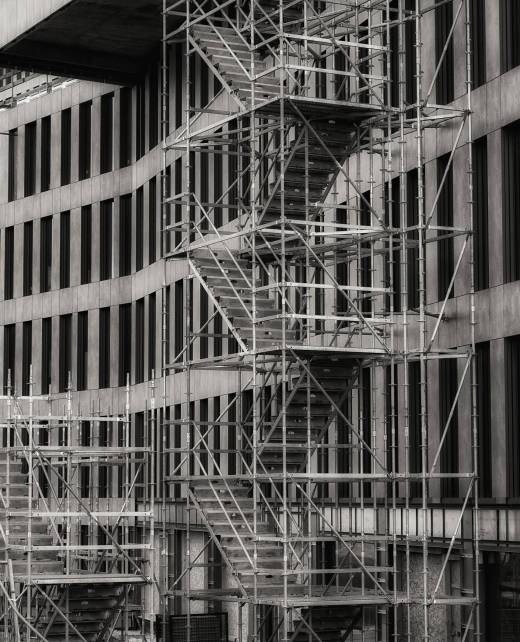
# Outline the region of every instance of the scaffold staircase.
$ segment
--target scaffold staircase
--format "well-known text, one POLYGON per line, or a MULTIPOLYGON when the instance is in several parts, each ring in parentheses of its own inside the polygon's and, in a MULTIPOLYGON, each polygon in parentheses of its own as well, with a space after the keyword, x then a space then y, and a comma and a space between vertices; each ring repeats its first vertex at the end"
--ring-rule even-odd
MULTIPOLYGON (((56 550, 56 536, 52 532, 49 519, 39 515, 31 515, 29 509, 29 478, 25 459, 4 456, 0 461, 0 488, 2 503, 0 514, 5 566, 5 584, 16 590, 17 609, 22 615, 28 611, 27 601, 19 597, 27 594, 27 585, 32 587, 31 609, 36 615, 32 621, 33 630, 38 632, 36 639, 58 642, 105 642, 112 639, 111 635, 121 612, 127 586, 115 580, 113 584, 98 576, 66 575, 63 554, 56 550)), ((32 499, 32 510, 38 511, 38 500, 32 499)))

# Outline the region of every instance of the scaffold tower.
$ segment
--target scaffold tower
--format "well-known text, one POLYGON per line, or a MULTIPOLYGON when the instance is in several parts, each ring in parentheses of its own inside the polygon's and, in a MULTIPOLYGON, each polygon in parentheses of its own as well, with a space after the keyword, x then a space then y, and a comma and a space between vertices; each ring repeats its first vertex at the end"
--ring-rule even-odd
POLYGON ((442 327, 450 321, 446 312, 462 263, 471 257, 472 173, 471 142, 471 82, 470 1, 455 2, 447 41, 429 87, 423 83, 422 31, 436 5, 409 0, 213 0, 165 2, 163 9, 163 146, 163 246, 167 275, 175 273, 176 307, 172 309, 169 280, 164 291, 164 384, 173 379, 178 412, 162 424, 171 448, 167 449, 168 481, 185 501, 186 542, 181 572, 162 578, 165 619, 171 602, 180 598, 191 642, 190 615, 220 604, 236 622, 237 639, 262 642, 438 640, 438 622, 449 617, 465 640, 479 640, 478 605, 477 451, 474 374, 474 305, 461 348, 450 345, 442 327), (457 23, 466 24, 467 93, 454 107, 434 103, 431 95, 457 23), (190 535, 193 519, 203 523, 227 573, 221 588, 203 589, 194 581, 202 556, 191 556, 190 535), (468 167, 457 221, 443 221, 438 213, 445 181, 455 159, 468 167), (201 389, 206 371, 217 372, 236 388, 210 417, 201 389), (426 136, 450 139, 446 160, 434 183, 424 172, 426 136), (169 123, 170 95, 172 57, 186 87, 182 122, 169 123), (454 379, 456 394, 432 411, 431 397, 438 374, 454 379), (435 303, 429 293, 430 273, 444 256, 443 292, 435 303), (464 395, 471 411, 454 426, 455 409, 464 395), (464 431, 472 448, 459 457, 456 436, 464 431), (202 89, 196 93, 194 79, 203 76, 202 89), (455 260, 450 262, 445 248, 455 248, 455 260))
MULTIPOLYGON (((9 383, 6 395, 0 397, 1 417, 1 458, 0 462, 2 559, 0 639, 11 642, 39 640, 43 642, 100 642, 137 639, 131 635, 144 631, 150 616, 145 611, 145 588, 154 583, 153 539, 154 525, 153 494, 149 494, 152 444, 145 442, 136 447, 136 429, 130 419, 129 385, 123 406, 114 413, 98 408, 81 409, 70 389, 66 393, 34 396, 32 375, 19 394, 9 383)), ((153 412, 149 421, 156 422, 153 412)))

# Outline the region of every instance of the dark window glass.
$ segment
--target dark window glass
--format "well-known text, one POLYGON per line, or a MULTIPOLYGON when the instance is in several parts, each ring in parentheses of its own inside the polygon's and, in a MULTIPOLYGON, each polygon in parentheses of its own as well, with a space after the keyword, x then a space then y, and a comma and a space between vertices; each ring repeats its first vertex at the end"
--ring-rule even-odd
POLYGON ((207 292, 201 287, 200 290, 200 306, 199 310, 200 322, 200 334, 201 332, 199 347, 200 345, 200 358, 203 359, 208 357, 208 339, 207 335, 209 331, 207 326, 209 305, 207 292))
POLYGON ((157 221, 157 184, 156 177, 153 177, 149 183, 149 211, 148 215, 149 231, 148 263, 150 264, 156 261, 157 221))
POLYGON ((81 207, 81 245, 80 249, 81 257, 80 276, 81 284, 91 283, 92 253, 92 209, 91 205, 81 207))
POLYGON ((503 239, 504 249, 503 253, 504 265, 504 283, 520 279, 520 218, 517 214, 520 210, 520 182, 518 178, 520 174, 520 120, 503 129, 503 239))
POLYGON ((135 268, 137 272, 143 268, 143 257, 144 249, 143 244, 144 232, 143 228, 144 224, 144 189, 141 187, 136 190, 136 230, 135 234, 136 236, 135 240, 136 250, 136 264, 135 268))
POLYGON ((23 322, 22 331, 22 395, 30 395, 30 390, 31 369, 32 361, 32 321, 23 322))
POLYGON ((110 328, 110 307, 99 309, 99 388, 106 388, 110 386, 110 337, 111 333, 110 328))
POLYGON ((51 132, 51 117, 47 116, 41 120, 41 155, 40 180, 41 186, 40 188, 42 192, 49 190, 51 178, 51 155, 52 151, 51 132))
MULTIPOLYGON (((419 306, 419 253, 417 244, 419 236, 417 229, 407 232, 407 241, 409 246, 407 249, 407 277, 408 309, 414 309, 419 306)), ((418 170, 412 170, 407 173, 407 226, 410 228, 418 225, 419 221, 418 186, 418 170)))
POLYGON ((52 244, 52 216, 41 218, 40 225, 40 292, 45 292, 49 291, 51 287, 52 265, 52 255, 53 251, 52 244))
POLYGON ((28 296, 32 294, 33 278, 33 221, 24 223, 24 237, 23 260, 23 296, 28 296))
MULTIPOLYGON (((421 451, 422 447, 421 424, 421 397, 420 374, 420 366, 419 362, 411 362, 408 367, 408 385, 409 435, 409 447, 408 452, 410 473, 422 473, 422 464, 421 451)), ((410 497, 419 497, 421 493, 421 482, 413 480, 410 484, 410 497)))
POLYGON ((174 317, 175 321, 174 328, 174 357, 180 354, 184 346, 184 284, 182 279, 180 279, 175 282, 174 293, 174 317))
POLYGON ((479 493, 481 497, 492 497, 492 447, 491 424, 491 388, 490 355, 490 342, 481 342, 476 345, 476 351, 477 393, 477 411, 478 433, 479 455, 479 493))
POLYGON ((108 279, 112 277, 112 218, 113 200, 102 201, 100 205, 100 280, 108 279))
POLYGON ((175 49, 175 127, 180 127, 184 119, 184 103, 183 98, 185 86, 183 80, 184 62, 185 51, 186 47, 185 43, 177 43, 175 49))
POLYGON ((149 297, 148 310, 148 378, 152 379, 155 373, 156 361, 156 294, 152 293, 149 297))
POLYGON ((135 337, 135 383, 141 383, 144 379, 144 331, 144 298, 137 300, 136 305, 135 337))
POLYGON ((77 390, 85 390, 88 385, 88 311, 83 311, 78 313, 77 346, 77 390))
POLYGON ((119 386, 126 386, 127 379, 127 375, 130 375, 131 371, 132 339, 132 308, 131 304, 124 304, 119 306, 119 386))
POLYGON ((92 102, 88 101, 79 105, 79 111, 78 163, 78 174, 79 180, 88 179, 91 174, 91 129, 92 107, 92 102))
POLYGON ((153 65, 150 72, 149 93, 149 150, 157 145, 159 136, 159 68, 157 65, 153 65))
POLYGON ((520 3, 516 0, 500 0, 500 32, 501 54, 501 63, 502 73, 504 73, 520 64, 520 39, 517 37, 520 32, 520 3))
MULTIPOLYGON (((458 428, 458 414, 456 405, 450 420, 450 413, 456 398, 458 384, 457 359, 440 359, 439 364, 439 428, 441 437, 447 425, 447 431, 440 455, 440 472, 449 474, 458 473, 458 457, 459 451, 458 428)), ((457 497, 459 493, 458 478, 442 478, 441 483, 441 493, 443 497, 457 497)))
POLYGON ((60 219, 60 288, 66 288, 70 287, 70 211, 61 212, 60 219))
POLYGON ((470 0, 471 49, 471 61, 472 87, 476 88, 482 85, 486 82, 486 30, 485 7, 485 0, 470 0))
POLYGON ((130 88, 126 87, 121 89, 120 94, 120 168, 126 167, 131 164, 132 160, 132 92, 130 88))
POLYGON ((4 325, 4 352, 3 357, 4 371, 3 375, 5 392, 8 392, 9 384, 11 387, 11 392, 14 392, 16 377, 16 324, 4 325))
POLYGON ((104 173, 112 171, 113 167, 113 112, 114 94, 110 93, 101 97, 100 133, 100 172, 104 173))
POLYGON ((71 179, 71 108, 63 110, 61 114, 61 185, 69 184, 71 179))
POLYGON ((474 191, 474 208, 473 231, 474 257, 474 269, 475 289, 480 290, 489 287, 489 248, 488 225, 488 179, 487 156, 487 140, 484 136, 473 143, 474 191))
POLYGON ((8 143, 8 200, 12 201, 16 199, 17 187, 17 148, 18 134, 17 129, 9 130, 8 143))
POLYGON ((25 125, 25 144, 24 167, 24 195, 25 197, 33 195, 36 190, 36 154, 37 156, 36 145, 37 134, 36 121, 25 125))
POLYGON ((442 61, 436 81, 436 100, 438 104, 446 104, 454 101, 454 70, 453 47, 453 37, 450 38, 446 51, 443 56, 443 51, 453 24, 453 9, 451 1, 447 3, 443 0, 435 0, 438 5, 435 10, 435 48, 436 64, 438 65, 442 57, 442 61))
POLYGON ((506 414, 507 456, 507 497, 520 497, 520 431, 518 431, 520 412, 520 334, 506 339, 504 344, 505 354, 505 392, 506 402, 505 406, 506 414))
POLYGON ((132 255, 132 195, 125 195, 120 198, 119 242, 119 276, 124 276, 129 275, 131 271, 132 255))
POLYGON ((12 226, 5 229, 5 251, 4 274, 4 300, 13 299, 14 281, 14 227, 12 226))
MULTIPOLYGON (((443 176, 447 170, 447 175, 439 195, 437 203, 437 221, 439 226, 452 228, 454 223, 453 218, 453 177, 452 164, 448 165, 449 155, 445 155, 437 159, 437 184, 439 189, 443 176)), ((438 300, 444 299, 448 291, 449 285, 454 273, 454 248, 453 239, 449 230, 439 230, 439 237, 449 236, 445 239, 440 238, 438 245, 438 263, 437 267, 438 287, 438 300)), ((453 287, 448 295, 451 299, 454 295, 453 287)))
POLYGON ((42 394, 48 394, 50 390, 51 382, 52 349, 52 318, 42 318, 42 351, 41 374, 41 388, 42 394))
POLYGON ((136 160, 140 159, 145 154, 146 123, 146 92, 144 83, 139 83, 136 87, 136 160))
POLYGON ((71 373, 72 363, 72 315, 69 314, 60 316, 59 321, 59 391, 63 392, 67 390, 69 386, 69 377, 71 373))

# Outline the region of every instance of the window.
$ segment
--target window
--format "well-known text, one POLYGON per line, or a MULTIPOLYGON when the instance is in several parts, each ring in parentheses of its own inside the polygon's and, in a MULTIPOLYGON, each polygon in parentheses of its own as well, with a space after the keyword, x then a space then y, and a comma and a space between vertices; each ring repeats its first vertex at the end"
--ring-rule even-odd
POLYGON ((150 75, 149 92, 149 149, 151 149, 157 145, 159 136, 159 68, 157 65, 153 65, 150 75))
POLYGON ((477 416, 478 428, 479 462, 478 468, 479 472, 479 493, 481 497, 492 497, 492 449, 491 426, 491 402, 490 353, 490 341, 476 344, 476 373, 478 390, 477 397, 477 416))
POLYGON ((436 100, 438 104, 446 104, 454 101, 454 70, 453 47, 453 37, 451 37, 443 57, 443 51, 453 24, 453 10, 452 3, 444 0, 436 0, 437 7, 435 11, 435 46, 436 66, 442 60, 438 75, 436 81, 436 100))
POLYGON ((88 311, 83 311, 78 313, 77 342, 77 390, 85 390, 88 386, 88 311))
POLYGON ((144 298, 140 298, 136 303, 135 341, 135 349, 136 353, 135 360, 135 383, 141 383, 144 379, 144 302, 144 298))
MULTIPOLYGON (((453 218, 453 178, 452 165, 449 161, 449 155, 447 154, 437 159, 437 187, 440 188, 442 180, 446 172, 446 177, 439 194, 437 205, 437 222, 439 226, 452 228, 454 223, 453 218)), ((448 290, 454 271, 454 251, 453 236, 444 239, 440 238, 438 245, 438 258, 437 267, 438 289, 438 299, 442 300, 446 297, 448 290)), ((439 237, 450 235, 450 230, 439 230, 439 237)), ((454 296, 453 287, 449 294, 449 299, 454 296)))
POLYGON ((108 388, 110 384, 110 308, 106 307, 99 310, 99 388, 108 388))
POLYGON ((136 87, 136 161, 144 155, 145 151, 146 125, 146 92, 144 83, 139 83, 136 87))
POLYGON ((60 219, 60 288, 66 288, 70 287, 70 211, 61 212, 60 219))
POLYGON ((152 379, 155 373, 156 359, 156 294, 152 293, 149 297, 148 306, 148 378, 152 379))
POLYGON ((157 225, 157 181, 155 176, 149 182, 149 208, 148 221, 149 225, 148 252, 148 263, 151 264, 156 261, 156 247, 157 225))
MULTIPOLYGON (((453 474, 458 472, 458 419, 456 406, 450 419, 450 416, 456 397, 458 385, 457 359, 440 359, 439 364, 439 421, 440 439, 447 425, 447 431, 440 455, 440 469, 441 473, 453 474)), ((451 477, 441 479, 441 496, 446 497, 457 497, 459 493, 458 479, 451 477)))
POLYGON ((113 110, 114 94, 110 93, 102 96, 101 101, 100 130, 100 173, 104 173, 112 171, 113 167, 113 110))
POLYGON ((518 178, 520 171, 520 120, 503 129, 503 205, 502 209, 503 215, 503 238, 504 248, 503 252, 504 266, 504 283, 520 279, 520 218, 518 214, 520 207, 520 182, 518 178))
POLYGON ((33 278, 33 221, 24 223, 24 236, 23 259, 23 296, 28 296, 32 294, 33 278))
POLYGON ((520 43, 518 36, 520 29, 520 5, 517 0, 500 0, 500 32, 501 54, 501 67, 502 73, 504 73, 520 64, 520 43))
POLYGON ((234 475, 237 471, 237 443, 236 410, 236 393, 232 393, 227 395, 227 401, 228 411, 227 415, 228 425, 227 431, 228 435, 228 475, 234 475))
MULTIPOLYGON (((400 236, 398 232, 392 236, 392 249, 385 264, 385 287, 391 287, 392 293, 385 297, 386 303, 386 309, 390 311, 390 297, 392 300, 394 312, 401 312, 401 265, 400 236)), ((390 182, 385 184, 385 212, 387 225, 397 230, 401 228, 400 214, 401 216, 400 189, 401 182, 399 176, 390 182)))
POLYGON ((208 299, 208 295, 204 288, 200 287, 200 305, 199 310, 200 340, 199 344, 200 348, 200 358, 203 359, 208 357, 208 329, 207 325, 209 305, 208 299))
POLYGON ((80 264, 80 278, 81 284, 91 283, 91 273, 92 261, 91 257, 92 251, 92 205, 88 205, 81 208, 81 225, 80 264))
POLYGON ((16 199, 17 187, 17 146, 18 134, 17 129, 9 130, 8 143, 8 200, 10 202, 16 199))
POLYGON ((48 394, 50 390, 51 382, 52 349, 52 318, 42 318, 42 333, 41 376, 41 390, 42 394, 48 394))
POLYGON ((25 125, 25 144, 24 167, 24 196, 27 197, 33 195, 36 190, 36 142, 37 136, 36 121, 25 125))
MULTIPOLYGON (((419 305, 419 269, 418 232, 415 228, 407 233, 407 239, 409 246, 407 249, 407 285, 408 309, 416 309, 419 305)), ((419 173, 416 169, 407 172, 407 225, 409 228, 419 225, 418 181, 419 173)))
POLYGON ((52 216, 41 218, 40 225, 40 292, 48 292, 51 288, 52 260, 52 216))
POLYGON ((507 497, 520 497, 520 433, 518 429, 520 413, 520 334, 506 339, 504 343, 505 357, 505 395, 507 454, 506 470, 507 474, 507 497))
POLYGON ((174 359, 183 350, 184 344, 184 298, 183 294, 184 286, 183 280, 181 278, 175 282, 174 289, 174 317, 175 321, 174 326, 174 359))
MULTIPOLYGON (((420 363, 416 361, 408 364, 408 383, 409 387, 408 398, 409 424, 409 440, 408 444, 409 470, 410 473, 422 473, 422 459, 421 454, 422 444, 421 421, 421 397, 420 374, 420 363)), ((421 493, 421 482, 413 480, 410 484, 410 497, 418 497, 421 493)))
MULTIPOLYGON (((174 169, 174 186, 175 194, 181 194, 183 190, 183 174, 182 159, 178 158, 175 162, 174 169)), ((177 204, 174 206, 175 210, 174 215, 176 225, 182 221, 182 205, 177 204)), ((174 236, 175 240, 174 241, 176 247, 181 243, 182 237, 182 232, 177 230, 174 236)), ((166 194, 171 195, 170 189, 171 187, 171 183, 170 176, 165 177, 167 190, 166 194)), ((169 234, 167 237, 169 243, 169 234)))
POLYGON ((32 321, 23 322, 22 329, 22 395, 29 395, 31 386, 30 384, 31 376, 32 354, 32 321))
MULTIPOLYGON (((372 446, 372 373, 370 368, 366 367, 361 369, 361 374, 359 383, 360 405, 361 415, 362 437, 368 447, 363 447, 362 460, 362 472, 368 474, 372 472, 372 456, 370 450, 372 446)), ((364 482, 364 497, 372 497, 372 486, 371 482, 364 482)))
POLYGON ((470 0, 470 15, 471 37, 471 60, 472 82, 472 88, 474 89, 482 85, 486 82, 486 30, 485 7, 485 0, 470 0))
POLYGON ((63 110, 61 114, 61 185, 69 184, 71 179, 71 108, 63 110))
POLYGON ((474 271, 475 289, 480 290, 489 287, 489 250, 488 227, 488 182, 487 159, 487 140, 485 136, 473 142, 474 194, 474 201, 473 238, 474 250, 474 271))
POLYGON ((69 314, 60 316, 59 321, 59 391, 62 392, 66 391, 69 387, 69 378, 71 374, 72 364, 72 315, 69 314))
POLYGON ((80 181, 91 177, 91 125, 92 101, 81 103, 79 109, 79 129, 78 152, 78 175, 80 181))
POLYGON ((112 218, 113 200, 107 200, 100 203, 100 280, 110 279, 112 275, 112 218))
MULTIPOLYGON (((363 288, 370 288, 372 285, 372 270, 371 247, 371 242, 362 243, 362 249, 365 255, 360 260, 360 281, 359 285, 363 288)), ((368 191, 363 194, 359 204, 360 211, 359 218, 359 222, 361 226, 372 226, 372 219, 370 199, 370 192, 368 191)), ((370 291, 362 290, 360 294, 362 294, 361 305, 358 305, 364 315, 372 315, 372 300, 370 295, 370 291)))
POLYGON ((4 325, 4 350, 3 354, 4 370, 3 376, 4 380, 4 387, 7 393, 10 387, 12 392, 14 392, 16 377, 16 327, 14 324, 4 325))
POLYGON ((4 300, 13 299, 14 281, 14 227, 12 226, 5 229, 5 242, 4 277, 4 300))
POLYGON ((126 87, 121 89, 120 94, 120 167, 123 168, 131 164, 132 160, 132 92, 130 88, 126 87))
POLYGON ((132 247, 132 195, 125 195, 120 197, 119 241, 119 276, 124 276, 129 275, 131 271, 132 247))
POLYGON ((185 51, 186 47, 185 43, 177 43, 175 47, 175 71, 174 75, 175 79, 175 88, 174 92, 175 98, 175 127, 180 127, 184 119, 184 109, 183 98, 184 90, 183 73, 184 67, 183 63, 185 55, 185 51))
POLYGON ((51 178, 51 154, 52 150, 51 131, 51 117, 47 116, 41 120, 41 151, 40 184, 41 182, 40 188, 42 192, 49 190, 51 178))
MULTIPOLYGON (((213 197, 214 203, 220 203, 221 201, 223 190, 223 166, 222 145, 214 145, 213 164, 213 189, 214 195, 213 197)), ((223 209, 220 205, 215 206, 213 214, 215 227, 219 228, 223 223, 223 209)))
POLYGON ((135 270, 138 271, 143 268, 143 237, 144 215, 144 191, 142 186, 136 190, 136 230, 135 234, 136 236, 135 240, 136 248, 136 263, 135 270))
POLYGON ((124 304, 119 306, 119 386, 125 386, 127 381, 127 377, 131 372, 132 337, 132 311, 131 304, 124 304))

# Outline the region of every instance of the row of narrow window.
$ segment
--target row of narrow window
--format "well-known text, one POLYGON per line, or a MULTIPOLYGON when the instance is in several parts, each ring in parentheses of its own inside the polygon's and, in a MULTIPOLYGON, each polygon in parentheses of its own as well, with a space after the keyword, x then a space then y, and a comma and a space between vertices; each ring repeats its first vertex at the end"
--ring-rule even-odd
MULTIPOLYGON (((32 365, 34 381, 41 382, 41 393, 46 394, 52 390, 62 392, 73 387, 78 390, 90 388, 89 355, 95 337, 92 329, 97 316, 98 351, 99 358, 97 384, 100 389, 114 385, 123 386, 129 383, 140 383, 154 376, 156 365, 156 346, 157 305, 156 294, 153 293, 136 301, 134 305, 130 303, 121 305, 116 308, 102 308, 97 311, 81 311, 76 315, 68 314, 59 316, 54 325, 52 317, 43 318, 39 324, 41 333, 41 364, 33 363, 33 334, 36 322, 28 321, 21 324, 21 388, 23 394, 29 394, 32 365), (118 346, 118 374, 114 379, 111 366, 114 339, 118 346), (58 358, 57 381, 52 381, 53 361, 58 358), (57 354, 53 348, 53 325, 57 336, 57 354), (76 359, 73 365, 73 335, 76 338, 76 359), (76 328, 73 334, 73 316, 76 320, 76 328), (117 326, 113 326, 113 318, 117 326)), ((3 379, 5 391, 10 387, 16 391, 17 371, 17 324, 9 324, 4 327, 3 379)))
MULTIPOLYGON (((132 268, 133 247, 135 249, 135 272, 144 268, 144 244, 145 220, 148 228, 148 265, 157 260, 157 237, 158 231, 157 200, 157 180, 153 177, 149 183, 149 203, 145 219, 144 194, 143 186, 135 192, 135 208, 132 207, 132 194, 120 196, 119 206, 119 255, 118 276, 125 276, 131 274, 132 268), (133 219, 135 212, 135 226, 133 219)), ((39 291, 43 293, 49 291, 53 285, 51 279, 54 259, 59 261, 59 288, 68 288, 71 284, 71 214, 69 210, 59 214, 59 256, 53 251, 57 241, 53 237, 53 216, 42 217, 39 222, 39 248, 40 254, 39 291)), ((100 202, 99 213, 99 236, 100 240, 99 263, 99 279, 104 280, 113 277, 113 200, 100 202)), ((80 283, 84 284, 92 282, 92 205, 81 207, 79 222, 74 224, 80 233, 80 251, 78 259, 80 264, 80 283)), ((29 221, 23 224, 23 267, 22 271, 23 289, 23 296, 34 294, 34 272, 33 259, 35 247, 35 222, 29 221)), ((5 228, 4 239, 4 299, 11 299, 14 295, 15 261, 15 226, 5 228)))
MULTIPOLYGON (((119 168, 129 167, 133 159, 133 135, 135 127, 135 160, 141 158, 146 153, 146 131, 148 122, 148 149, 155 147, 159 139, 159 97, 158 72, 154 69, 149 78, 148 107, 148 119, 146 109, 146 95, 144 82, 135 88, 136 102, 133 108, 133 92, 131 88, 121 88, 119 95, 119 168)), ((60 117, 60 185, 68 185, 71 181, 73 163, 77 162, 78 180, 84 180, 92 176, 92 100, 79 104, 77 141, 72 139, 72 108, 62 110, 60 117)), ((114 170, 114 92, 101 97, 98 139, 100 150, 100 174, 114 170)), ((37 193, 38 123, 34 121, 24 126, 23 172, 23 196, 27 197, 37 193)), ((40 191, 45 192, 51 188, 52 119, 49 115, 40 120, 40 142, 39 146, 40 168, 40 191)), ((18 143, 19 129, 12 129, 9 133, 8 166, 8 201, 18 199, 18 143)))

